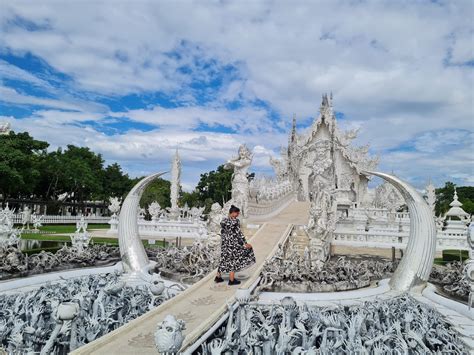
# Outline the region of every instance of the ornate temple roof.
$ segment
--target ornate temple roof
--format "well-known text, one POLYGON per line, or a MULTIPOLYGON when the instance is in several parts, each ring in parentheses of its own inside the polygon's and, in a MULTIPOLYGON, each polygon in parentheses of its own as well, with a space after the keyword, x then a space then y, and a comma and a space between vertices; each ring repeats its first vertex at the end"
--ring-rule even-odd
POLYGON ((358 130, 341 131, 337 126, 336 117, 333 108, 333 99, 332 95, 323 94, 319 115, 313 122, 308 132, 300 135, 296 132, 296 121, 293 117, 293 122, 292 129, 290 133, 289 141, 290 149, 297 155, 301 154, 308 150, 314 143, 314 139, 323 124, 328 127, 335 149, 340 151, 351 167, 353 167, 359 173, 363 174, 363 171, 375 169, 378 164, 378 157, 370 157, 368 154, 369 146, 354 146, 350 143, 357 137, 358 130))

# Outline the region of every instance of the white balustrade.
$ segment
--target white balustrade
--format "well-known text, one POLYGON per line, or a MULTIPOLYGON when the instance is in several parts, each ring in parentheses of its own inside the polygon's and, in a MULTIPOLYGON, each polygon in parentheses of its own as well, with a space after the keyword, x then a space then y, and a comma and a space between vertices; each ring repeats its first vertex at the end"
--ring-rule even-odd
POLYGON ((259 217, 268 216, 277 213, 290 202, 294 200, 295 196, 291 183, 287 180, 281 181, 277 181, 265 178, 261 178, 253 181, 250 187, 250 197, 248 205, 248 213, 249 217, 259 217))
MULTIPOLYGON (((404 232, 379 231, 373 230, 367 231, 353 231, 335 230, 334 237, 332 243, 334 245, 375 248, 389 248, 394 247, 400 249, 405 249, 408 242, 408 233, 404 232)), ((469 250, 469 246, 467 242, 466 234, 461 233, 455 234, 442 231, 438 231, 437 236, 436 247, 437 251, 440 251, 448 249, 456 249, 469 250)))
MULTIPOLYGON (((207 238, 208 235, 206 223, 200 219, 193 218, 172 220, 163 218, 151 220, 149 221, 142 218, 138 218, 138 231, 140 236, 144 237, 144 236, 158 239, 163 238, 172 238, 177 237, 193 239, 207 238)), ((108 222, 111 227, 106 234, 115 235, 118 233, 118 218, 114 217, 108 222)))

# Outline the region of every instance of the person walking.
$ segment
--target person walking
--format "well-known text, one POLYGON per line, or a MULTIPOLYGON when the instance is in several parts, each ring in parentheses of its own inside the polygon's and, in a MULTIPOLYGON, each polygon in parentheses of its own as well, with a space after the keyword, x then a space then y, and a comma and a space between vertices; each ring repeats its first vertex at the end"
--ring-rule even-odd
POLYGON ((229 215, 221 221, 221 254, 220 261, 215 281, 217 283, 223 282, 222 273, 229 273, 229 278, 228 285, 239 285, 241 282, 235 278, 235 272, 243 270, 253 265, 256 261, 252 245, 247 242, 241 230, 240 223, 238 217, 240 214, 240 209, 232 204, 229 210, 229 215))

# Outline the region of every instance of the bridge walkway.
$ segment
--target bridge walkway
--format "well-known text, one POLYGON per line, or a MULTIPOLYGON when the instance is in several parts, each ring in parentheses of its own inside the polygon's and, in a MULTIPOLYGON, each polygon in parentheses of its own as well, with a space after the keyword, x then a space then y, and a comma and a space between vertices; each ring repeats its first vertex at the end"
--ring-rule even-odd
POLYGON ((306 202, 290 202, 287 207, 275 216, 266 221, 249 241, 254 247, 257 263, 244 273, 248 276, 239 287, 228 286, 226 282, 221 284, 214 284, 215 270, 179 295, 123 326, 91 343, 76 350, 70 354, 157 354, 153 335, 157 325, 166 315, 171 314, 177 318, 185 321, 186 325, 184 332, 185 338, 182 349, 184 350, 206 332, 227 310, 227 305, 234 302, 237 288, 247 289, 256 282, 265 260, 273 255, 277 248, 279 241, 283 240, 290 231, 293 224, 307 224, 309 207, 306 202))

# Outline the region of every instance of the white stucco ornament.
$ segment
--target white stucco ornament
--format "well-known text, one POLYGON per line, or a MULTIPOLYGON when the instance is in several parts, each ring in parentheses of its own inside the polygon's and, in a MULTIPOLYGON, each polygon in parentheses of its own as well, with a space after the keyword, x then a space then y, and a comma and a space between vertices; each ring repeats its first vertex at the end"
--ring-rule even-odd
POLYGON ((232 194, 231 201, 227 203, 225 207, 230 204, 233 204, 241 209, 241 212, 244 217, 247 215, 247 211, 249 194, 248 170, 252 162, 253 157, 246 145, 240 145, 238 152, 238 156, 231 159, 225 164, 225 169, 233 169, 232 184, 232 194))
POLYGON ((160 354, 176 354, 180 349, 184 340, 184 336, 182 332, 185 328, 185 324, 183 320, 178 320, 172 315, 167 315, 162 322, 158 324, 157 328, 155 332, 155 341, 156 347, 160 354))

